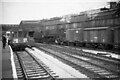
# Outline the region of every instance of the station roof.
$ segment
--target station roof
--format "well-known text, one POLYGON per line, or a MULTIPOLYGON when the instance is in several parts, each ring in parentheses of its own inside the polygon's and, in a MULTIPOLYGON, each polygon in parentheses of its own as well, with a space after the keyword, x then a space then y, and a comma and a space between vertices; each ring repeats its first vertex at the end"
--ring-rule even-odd
POLYGON ((17 25, 11 24, 3 24, 2 26, 1 24, 2 30, 3 31, 8 31, 13 28, 16 27, 20 26, 16 24, 17 25))
POLYGON ((40 20, 27 20, 25 21, 21 21, 20 23, 20 27, 24 28, 33 27, 41 27, 42 25, 40 20))
POLYGON ((25 25, 36 25, 40 24, 40 20, 24 20, 20 22, 20 26, 25 25))
POLYGON ((28 30, 24 29, 18 27, 14 27, 12 28, 8 31, 13 31, 14 32, 20 30, 26 31, 28 30))

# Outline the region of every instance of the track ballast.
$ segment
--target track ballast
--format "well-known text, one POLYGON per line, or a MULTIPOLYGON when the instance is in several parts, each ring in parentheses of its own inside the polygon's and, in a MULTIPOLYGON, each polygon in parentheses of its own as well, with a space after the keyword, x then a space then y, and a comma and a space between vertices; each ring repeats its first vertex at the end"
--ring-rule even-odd
POLYGON ((54 78, 47 70, 48 70, 48 66, 47 68, 43 63, 39 61, 39 62, 31 55, 27 52, 25 51, 21 51, 17 52, 14 52, 14 56, 16 68, 17 74, 18 79, 33 80, 38 79, 42 80, 40 79, 45 80, 55 79, 54 78))

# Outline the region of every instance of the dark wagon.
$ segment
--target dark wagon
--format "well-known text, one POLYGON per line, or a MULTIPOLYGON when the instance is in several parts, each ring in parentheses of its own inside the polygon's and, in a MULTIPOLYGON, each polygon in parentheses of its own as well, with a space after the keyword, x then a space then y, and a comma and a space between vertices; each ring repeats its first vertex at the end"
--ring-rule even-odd
POLYGON ((70 29, 66 30, 66 40, 68 41, 69 45, 83 46, 83 28, 78 28, 74 29, 70 29))
POLYGON ((120 49, 120 27, 116 27, 115 29, 114 27, 114 48, 119 49, 120 49))
POLYGON ((102 48, 109 49, 113 48, 112 44, 113 46, 113 38, 114 40, 113 35, 113 30, 109 27, 97 27, 95 28, 85 28, 84 31, 84 41, 86 44, 86 46, 91 47, 98 48, 102 48))
POLYGON ((33 43, 34 41, 34 34, 35 32, 39 32, 42 31, 43 26, 40 20, 29 20, 27 21, 26 19, 25 21, 21 21, 20 25, 18 26, 22 29, 23 29, 27 30, 28 34, 28 38, 30 43, 33 43))

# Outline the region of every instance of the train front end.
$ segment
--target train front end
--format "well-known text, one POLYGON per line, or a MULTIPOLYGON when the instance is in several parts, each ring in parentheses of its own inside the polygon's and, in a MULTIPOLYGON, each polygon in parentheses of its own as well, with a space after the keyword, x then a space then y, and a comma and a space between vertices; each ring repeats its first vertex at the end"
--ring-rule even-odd
POLYGON ((11 40, 10 44, 14 51, 22 51, 26 48, 24 47, 27 47, 28 39, 27 35, 27 31, 22 29, 15 29, 17 30, 12 30, 11 33, 11 40))

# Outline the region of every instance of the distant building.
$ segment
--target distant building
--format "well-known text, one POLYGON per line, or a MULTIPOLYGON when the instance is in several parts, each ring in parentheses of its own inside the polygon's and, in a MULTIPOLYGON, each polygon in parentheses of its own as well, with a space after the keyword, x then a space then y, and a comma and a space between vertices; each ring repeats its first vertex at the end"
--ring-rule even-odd
POLYGON ((20 25, 18 24, 3 24, 1 25, 2 27, 2 31, 8 31, 12 28, 14 27, 18 27, 20 25))

